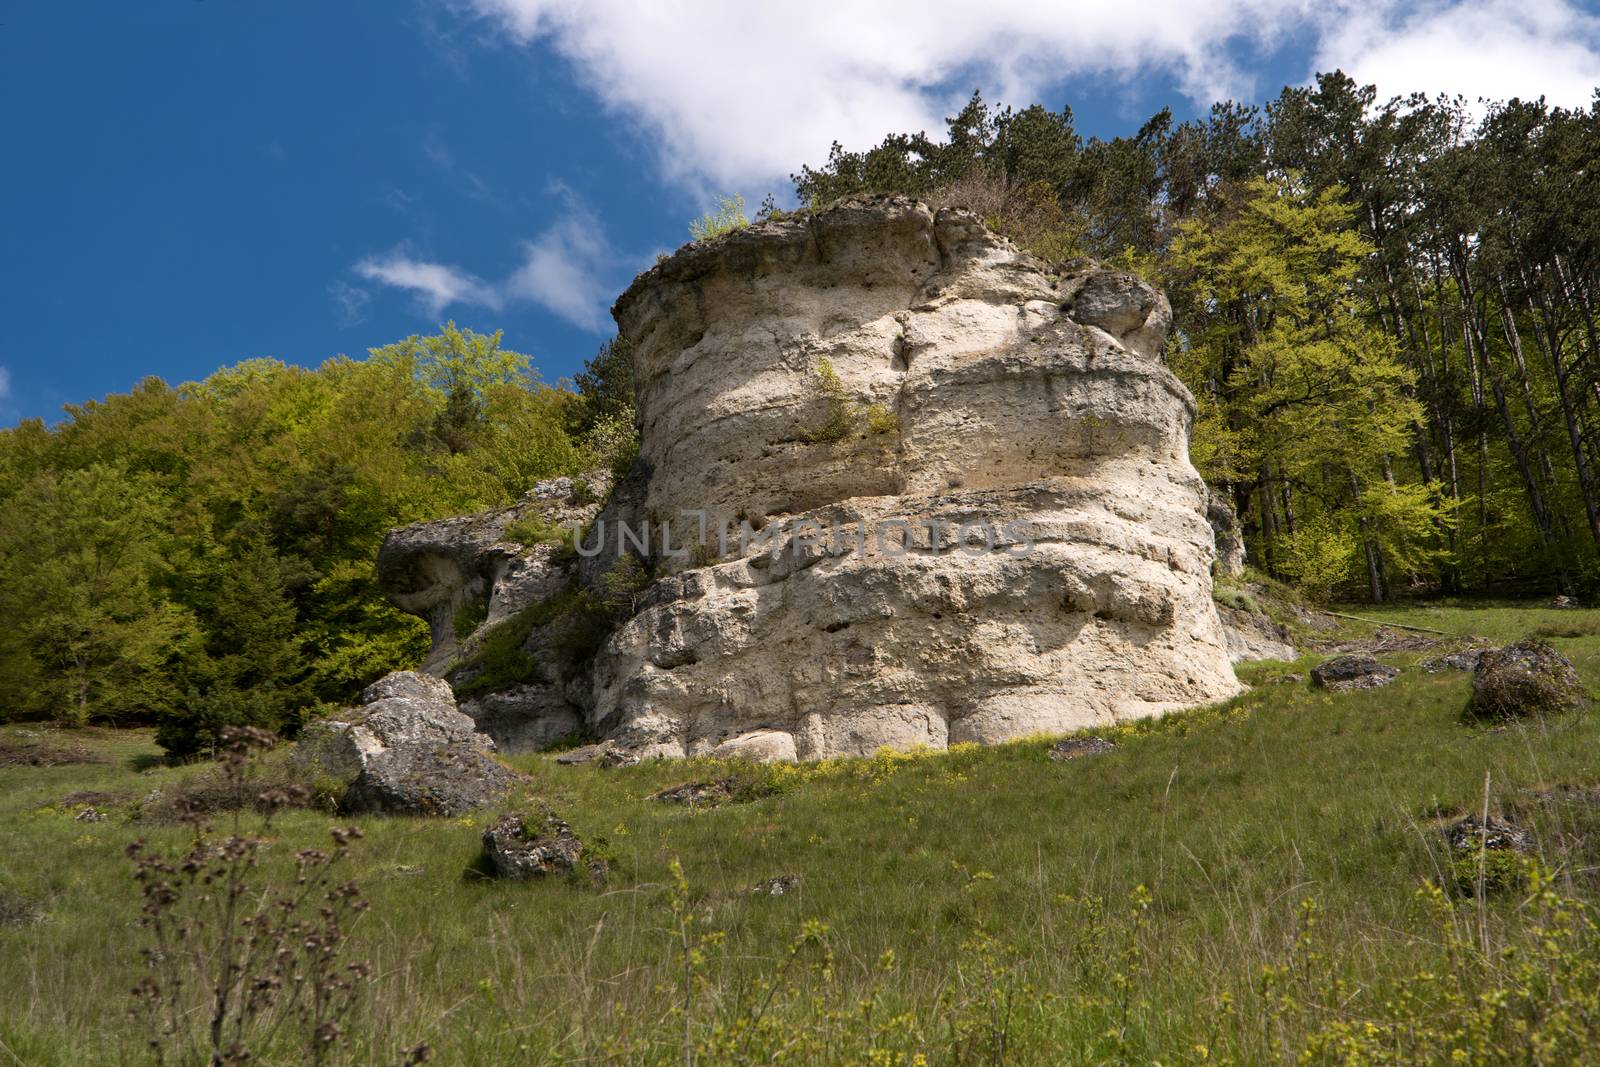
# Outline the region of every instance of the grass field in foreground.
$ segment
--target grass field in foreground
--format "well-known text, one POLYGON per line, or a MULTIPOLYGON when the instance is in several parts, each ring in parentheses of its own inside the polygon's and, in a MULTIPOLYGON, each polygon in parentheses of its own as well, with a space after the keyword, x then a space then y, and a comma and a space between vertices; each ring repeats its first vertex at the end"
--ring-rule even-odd
MULTIPOLYGON (((1122 1063, 1429 1062, 1463 1049, 1466 1062, 1583 1062, 1600 1043, 1600 971, 1590 909, 1600 865, 1600 794, 1557 787, 1600 787, 1600 714, 1501 728, 1462 723, 1469 676, 1408 670, 1388 689, 1338 696, 1273 679, 1312 663, 1244 667, 1256 688, 1228 705, 1100 731, 1118 744, 1109 754, 1051 763, 1046 739, 935 755, 843 761, 783 774, 777 795, 698 811, 648 800, 663 785, 728 772, 706 763, 558 767, 547 755, 512 758, 542 798, 613 861, 607 888, 574 881, 502 885, 475 876, 481 830, 498 812, 451 821, 364 819, 350 870, 372 904, 354 928, 349 951, 375 967, 370 1005, 349 1026, 351 1062, 392 1063, 402 1046, 428 1042, 435 1063, 1122 1063), (1459 892, 1438 827, 1443 817, 1483 806, 1487 778, 1490 806, 1531 826, 1545 875, 1498 893, 1459 892), (758 881, 797 873, 800 887, 779 897, 747 892, 758 881)), ((138 837, 176 851, 188 831, 131 819, 141 797, 205 769, 163 767, 146 733, 5 727, 4 741, 87 746, 106 763, 0 769, 0 892, 37 908, 39 920, 0 926, 0 1065, 140 1063, 142 1036, 126 1015, 144 941, 125 846, 138 837), (79 822, 65 796, 85 789, 123 794, 102 822, 79 822)), ((1600 612, 1438 602, 1362 614, 1504 641, 1541 628, 1593 686, 1600 677, 1600 612)), ((301 810, 278 817, 268 831, 278 853, 325 843, 329 816, 301 810)), ((1409 668, 1418 655, 1384 657, 1409 668)))

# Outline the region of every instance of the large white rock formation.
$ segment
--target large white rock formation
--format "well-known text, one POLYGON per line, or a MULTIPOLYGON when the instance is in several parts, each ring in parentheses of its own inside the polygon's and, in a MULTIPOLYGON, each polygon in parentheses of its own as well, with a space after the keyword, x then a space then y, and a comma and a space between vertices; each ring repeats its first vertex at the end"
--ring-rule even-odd
POLYGON ((1194 401, 1161 358, 1171 318, 1166 298, 1133 276, 1079 261, 1052 267, 1022 253, 966 212, 876 197, 766 222, 684 249, 637 278, 613 311, 634 349, 642 461, 590 536, 590 579, 615 555, 618 520, 652 521, 654 582, 594 661, 590 728, 643 755, 692 756, 759 733, 762 750, 805 758, 1065 731, 1222 699, 1239 691, 1210 591, 1214 549, 1203 484, 1186 455, 1194 401), (771 542, 721 541, 714 531, 745 522, 771 542), (672 524, 670 547, 700 542, 677 556, 662 553, 660 521, 672 524))

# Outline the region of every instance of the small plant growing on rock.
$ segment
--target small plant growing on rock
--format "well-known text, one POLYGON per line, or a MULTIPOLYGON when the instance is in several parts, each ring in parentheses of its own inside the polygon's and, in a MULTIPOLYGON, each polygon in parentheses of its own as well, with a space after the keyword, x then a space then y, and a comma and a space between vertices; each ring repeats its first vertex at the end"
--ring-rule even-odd
POLYGON ((701 241, 726 234, 747 226, 749 221, 745 214, 745 202, 741 194, 719 197, 717 211, 707 214, 690 224, 690 233, 694 240, 701 241))
POLYGON ((482 597, 472 597, 463 601, 454 612, 452 618, 452 630, 458 640, 463 640, 472 635, 485 620, 487 616, 487 606, 482 597))
MULTIPOLYGON (((345 959, 349 925, 367 906, 356 885, 336 878, 359 829, 335 828, 330 849, 304 849, 294 856, 292 875, 273 876, 267 839, 244 832, 241 810, 235 810, 230 833, 219 839, 197 814, 192 842, 182 855, 170 858, 138 841, 127 849, 143 899, 140 922, 152 939, 143 952, 149 973, 135 985, 133 1014, 144 1026, 157 1063, 218 1065, 257 1062, 328 1064, 342 1057, 349 1019, 362 1003, 371 977, 367 964, 345 959)), ((229 728, 223 733, 222 770, 228 782, 242 791, 252 779, 252 754, 272 744, 272 735, 253 728, 229 728)), ((268 812, 293 800, 286 790, 274 788, 260 797, 268 812)))
POLYGON ((875 435, 899 433, 900 427, 899 417, 883 404, 861 405, 852 400, 831 361, 825 357, 817 362, 818 389, 824 399, 824 415, 818 422, 801 430, 803 441, 814 444, 838 442, 864 431, 875 435))

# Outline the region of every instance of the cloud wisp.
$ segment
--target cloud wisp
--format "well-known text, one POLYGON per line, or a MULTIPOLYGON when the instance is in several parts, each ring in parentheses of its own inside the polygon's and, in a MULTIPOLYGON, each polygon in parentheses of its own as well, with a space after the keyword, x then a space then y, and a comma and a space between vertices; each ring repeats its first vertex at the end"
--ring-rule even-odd
POLYGON ((542 233, 524 246, 522 262, 501 281, 489 281, 455 266, 420 257, 404 244, 385 254, 367 257, 356 264, 353 271, 362 278, 411 293, 431 318, 453 305, 474 306, 497 312, 517 303, 539 306, 574 326, 597 334, 607 331, 606 303, 616 288, 617 275, 630 261, 612 250, 597 216, 566 187, 557 185, 552 192, 562 202, 562 213, 542 233))
POLYGON ((862 148, 892 131, 942 130, 942 120, 976 84, 1006 102, 1026 105, 1073 76, 1124 82, 1166 73, 1197 106, 1228 96, 1252 98, 1280 87, 1255 84, 1252 62, 1290 43, 1308 59, 1304 75, 1337 67, 1376 84, 1385 96, 1417 91, 1496 97, 1545 95, 1554 103, 1583 107, 1600 81, 1600 22, 1571 0, 1152 0, 1135 5, 1109 0, 986 0, 815 1, 801 19, 783 5, 704 0, 691 6, 599 0, 465 0, 491 30, 519 44, 541 43, 570 61, 578 80, 612 112, 637 125, 656 148, 665 174, 687 185, 745 188, 785 177, 799 161, 822 159, 833 139, 862 148))

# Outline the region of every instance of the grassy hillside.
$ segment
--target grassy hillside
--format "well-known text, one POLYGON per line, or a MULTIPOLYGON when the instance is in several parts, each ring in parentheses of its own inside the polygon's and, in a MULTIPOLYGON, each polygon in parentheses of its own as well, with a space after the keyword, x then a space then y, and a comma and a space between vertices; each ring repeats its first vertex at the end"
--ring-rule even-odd
MULTIPOLYGON (((773 795, 698 811, 647 799, 663 785, 728 772, 704 763, 562 768, 546 755, 515 758, 544 799, 613 864, 607 888, 570 881, 506 885, 477 876, 478 836, 495 813, 453 821, 363 820, 350 871, 372 904, 353 929, 350 952, 374 964, 371 1006, 349 1024, 355 1062, 395 1062, 402 1046, 428 1042, 435 1063, 981 1063, 1422 1062, 1468 1047, 1473 1062, 1577 1062, 1600 1040, 1600 970, 1590 908, 1600 865, 1600 715, 1501 728, 1462 724, 1468 676, 1407 670, 1391 688, 1334 697, 1280 677, 1307 664, 1247 668, 1254 690, 1228 705, 1108 731, 1116 750, 1059 764, 1047 758, 1048 741, 758 773, 773 795), (1447 815, 1482 808, 1487 780, 1490 805, 1532 828, 1545 873, 1531 884, 1482 895, 1458 889, 1438 828, 1447 815), (799 887, 777 896, 748 891, 765 878, 799 874, 799 887)), ((0 915, 0 1063, 71 1064, 137 1060, 142 1038, 126 1017, 144 938, 124 847, 139 836, 176 851, 189 831, 132 819, 144 797, 205 769, 163 767, 148 734, 7 728, 5 745, 82 746, 104 763, 0 767, 0 915), (68 794, 89 790, 122 795, 94 802, 107 820, 79 822, 68 794)), ((1384 618, 1505 641, 1542 628, 1594 686, 1600 679, 1600 612, 1434 603, 1387 612, 1384 618)), ((326 842, 328 816, 300 810, 278 817, 269 833, 280 854, 326 842)), ((1417 654, 1383 657, 1409 667, 1417 654)))

